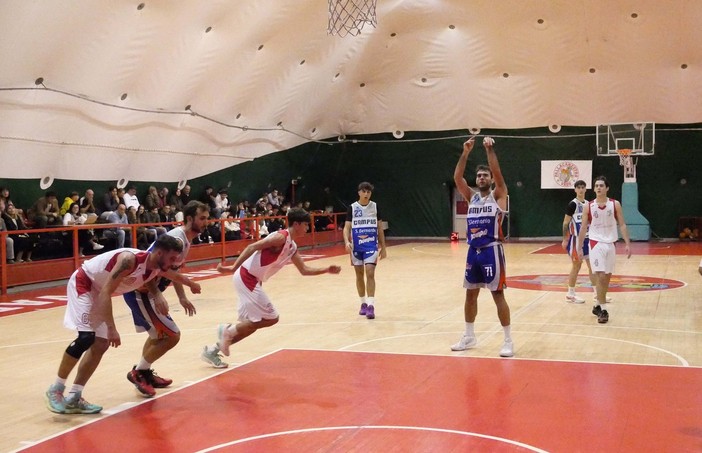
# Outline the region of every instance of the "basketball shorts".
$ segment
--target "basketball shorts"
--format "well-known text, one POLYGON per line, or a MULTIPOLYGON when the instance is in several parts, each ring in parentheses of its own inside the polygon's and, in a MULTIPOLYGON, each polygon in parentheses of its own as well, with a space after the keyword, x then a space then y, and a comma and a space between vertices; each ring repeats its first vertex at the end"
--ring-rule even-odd
POLYGON ((155 339, 179 335, 179 329, 173 320, 169 315, 162 315, 156 311, 155 306, 154 298, 149 292, 131 291, 123 295, 124 300, 130 308, 135 326, 136 332, 148 332, 150 338, 155 339))
POLYGON ((258 322, 264 319, 277 319, 279 315, 276 309, 262 288, 261 282, 259 282, 251 289, 245 284, 241 277, 239 268, 233 275, 235 289, 238 296, 238 319, 241 321, 247 320, 253 322, 258 322))
POLYGON ((607 274, 613 273, 616 259, 616 247, 614 243, 590 241, 590 259, 591 267, 593 272, 603 272, 607 274))
POLYGON ((499 291, 506 288, 505 261, 502 243, 482 248, 469 247, 467 258, 463 288, 470 289, 485 288, 491 291, 499 291))
POLYGON ((82 271, 82 269, 79 269, 72 274, 67 285, 67 304, 64 319, 64 326, 69 329, 75 330, 79 332, 95 332, 96 337, 107 339, 107 324, 103 322, 97 326, 92 326, 90 322, 90 313, 94 303, 97 298, 98 293, 92 289, 92 281, 82 271))
POLYGON ((356 266, 360 266, 366 264, 377 265, 379 254, 378 250, 373 251, 359 252, 354 251, 351 255, 351 259, 352 265, 356 266))
MULTIPOLYGON (((577 248, 577 236, 571 235, 566 247, 567 254, 568 254, 572 261, 577 261, 579 260, 577 248)), ((589 259, 589 240, 586 238, 583 245, 583 259, 589 259)))

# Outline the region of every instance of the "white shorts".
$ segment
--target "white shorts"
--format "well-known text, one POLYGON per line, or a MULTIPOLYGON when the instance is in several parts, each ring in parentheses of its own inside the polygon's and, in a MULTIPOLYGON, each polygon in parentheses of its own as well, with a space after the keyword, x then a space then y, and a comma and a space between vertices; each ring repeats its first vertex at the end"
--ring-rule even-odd
POLYGON ((353 266, 360 266, 368 264, 377 265, 379 254, 379 250, 373 251, 357 252, 355 251, 351 253, 351 262, 353 266))
POLYGON ((613 274, 616 258, 616 247, 614 243, 598 242, 590 241, 590 247, 589 258, 591 266, 593 272, 603 272, 607 274, 613 274))
POLYGON ((94 303, 99 293, 90 287, 92 283, 83 273, 80 277, 81 281, 77 283, 77 276, 80 270, 78 271, 74 272, 69 281, 67 287, 67 304, 64 319, 64 326, 69 329, 75 330, 79 332, 95 332, 97 338, 107 338, 107 326, 104 321, 95 329, 90 323, 90 314, 94 303), (79 293, 78 287, 81 288, 79 293))
POLYGON ((249 289, 243 281, 240 274, 239 268, 234 274, 233 278, 234 284, 238 297, 238 317, 240 321, 247 320, 253 322, 258 322, 264 319, 276 319, 280 316, 268 297, 263 290, 260 282, 257 283, 253 289, 249 289))

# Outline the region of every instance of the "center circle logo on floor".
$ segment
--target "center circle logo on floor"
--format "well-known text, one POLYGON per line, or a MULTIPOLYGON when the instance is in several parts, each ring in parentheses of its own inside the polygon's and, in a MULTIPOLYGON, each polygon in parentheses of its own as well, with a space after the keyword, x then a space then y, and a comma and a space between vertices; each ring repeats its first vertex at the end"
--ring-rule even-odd
MULTIPOLYGON (((683 287, 687 284, 681 281, 656 277, 640 276, 612 275, 608 292, 620 292, 643 291, 665 290, 683 287)), ((568 274, 544 274, 542 275, 524 275, 508 277, 507 282, 508 288, 545 291, 563 291, 567 290, 568 274)), ((582 275, 577 277, 576 287, 576 291, 588 292, 592 292, 592 286, 587 275, 582 275)))

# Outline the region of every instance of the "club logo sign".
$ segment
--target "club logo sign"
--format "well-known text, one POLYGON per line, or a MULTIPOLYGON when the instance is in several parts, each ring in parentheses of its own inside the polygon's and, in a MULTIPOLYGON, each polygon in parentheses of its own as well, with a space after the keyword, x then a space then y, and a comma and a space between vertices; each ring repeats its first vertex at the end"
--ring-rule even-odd
POLYGON ((568 161, 563 161, 556 165, 553 172, 553 177, 554 181, 559 187, 566 188, 571 188, 575 182, 580 178, 580 172, 578 167, 575 163, 568 161))
MULTIPOLYGON (((654 277, 638 276, 612 275, 608 292, 623 292, 650 291, 674 289, 686 286, 686 283, 681 281, 654 277)), ((511 288, 544 291, 566 291, 568 274, 547 274, 543 275, 526 275, 507 277, 507 286, 511 288)), ((581 292, 592 292, 592 286, 587 276, 578 276, 576 284, 576 291, 581 292)))

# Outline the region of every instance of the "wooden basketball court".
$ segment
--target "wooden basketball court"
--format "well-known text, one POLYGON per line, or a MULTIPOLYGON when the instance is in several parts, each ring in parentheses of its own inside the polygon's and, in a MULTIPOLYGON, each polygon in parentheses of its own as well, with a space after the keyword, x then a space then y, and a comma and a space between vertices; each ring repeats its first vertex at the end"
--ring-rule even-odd
MULTIPOLYGON (((138 359, 145 336, 134 333, 129 312, 120 297, 113 300, 123 346, 109 351, 83 393, 88 400, 106 407, 98 416, 57 415, 46 410, 42 395, 54 378, 61 354, 75 335, 62 327, 65 286, 8 296, 0 306, 0 357, 7 396, 0 403, 4 415, 0 430, 0 450, 57 451, 582 451, 702 451, 702 355, 700 344, 702 277, 697 273, 701 243, 635 243, 633 258, 618 257, 616 276, 621 276, 607 325, 599 325, 591 313, 592 299, 586 286, 579 289, 588 301, 582 305, 566 304, 557 276, 565 280, 570 262, 553 244, 515 243, 506 244, 510 303, 516 358, 497 358, 503 336, 489 293, 481 294, 477 325, 478 348, 454 354, 448 347, 461 336, 464 289, 460 288, 466 248, 464 243, 432 242, 395 242, 377 271, 377 318, 371 321, 358 316, 353 271, 341 247, 302 250, 303 254, 322 265, 341 264, 345 269, 337 276, 302 277, 289 266, 265 285, 281 316, 281 322, 233 346, 229 370, 215 370, 198 358, 203 345, 214 342, 217 323, 235 321, 235 304, 230 277, 212 273, 213 264, 187 269, 202 280, 203 293, 191 297, 199 312, 192 319, 184 316, 177 303, 170 305, 183 334, 181 343, 153 366, 159 374, 175 379, 173 385, 148 401, 138 396, 125 376, 138 359)), ((170 288, 166 298, 176 300, 170 288)))

